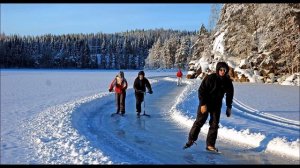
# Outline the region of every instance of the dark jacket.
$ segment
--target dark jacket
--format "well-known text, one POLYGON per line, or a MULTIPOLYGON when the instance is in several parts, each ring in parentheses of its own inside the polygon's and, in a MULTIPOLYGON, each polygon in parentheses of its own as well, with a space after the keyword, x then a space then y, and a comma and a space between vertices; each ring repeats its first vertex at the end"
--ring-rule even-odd
POLYGON ((141 91, 146 92, 146 86, 148 90, 150 93, 152 90, 151 86, 147 78, 144 77, 143 80, 140 80, 139 77, 137 77, 134 82, 133 89, 134 87, 135 93, 139 93, 141 91))
POLYGON ((225 92, 226 94, 226 106, 230 108, 232 107, 232 101, 234 93, 234 89, 233 86, 232 81, 228 75, 229 68, 227 64, 224 62, 219 62, 217 65, 216 69, 216 73, 211 74, 205 77, 202 82, 198 90, 198 96, 200 101, 200 105, 207 105, 208 110, 220 110, 222 106, 222 100, 224 96, 225 92), (226 72, 224 76, 222 77, 218 75, 218 70, 222 67, 226 68, 226 72))

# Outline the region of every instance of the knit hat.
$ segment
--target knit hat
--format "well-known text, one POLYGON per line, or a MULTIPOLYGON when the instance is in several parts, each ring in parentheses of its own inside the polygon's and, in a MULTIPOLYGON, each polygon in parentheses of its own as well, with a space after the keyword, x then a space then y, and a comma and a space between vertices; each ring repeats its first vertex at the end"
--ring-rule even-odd
POLYGON ((142 75, 145 76, 145 75, 144 71, 140 71, 138 74, 138 75, 142 75))

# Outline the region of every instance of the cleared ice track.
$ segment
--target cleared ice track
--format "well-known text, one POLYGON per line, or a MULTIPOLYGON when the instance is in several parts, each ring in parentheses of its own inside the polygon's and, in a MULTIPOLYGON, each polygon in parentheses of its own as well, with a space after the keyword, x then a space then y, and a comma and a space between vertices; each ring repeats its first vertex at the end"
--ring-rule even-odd
POLYGON ((218 141, 218 145, 224 154, 218 155, 208 153, 204 150, 206 134, 199 134, 198 146, 194 146, 190 149, 182 151, 182 147, 186 141, 189 129, 179 127, 176 123, 169 120, 167 116, 169 110, 175 102, 176 98, 185 86, 177 87, 175 82, 168 81, 161 77, 155 77, 159 82, 152 85, 154 94, 150 95, 146 95, 145 99, 146 103, 146 113, 151 114, 150 118, 145 117, 137 118, 135 111, 135 97, 132 89, 128 89, 126 101, 126 113, 125 117, 117 116, 113 117, 109 116, 115 111, 114 95, 105 98, 107 102, 96 109, 88 110, 93 102, 86 103, 72 113, 72 123, 74 128, 78 130, 80 134, 86 137, 90 141, 92 146, 101 150, 105 155, 109 156, 110 160, 115 164, 254 164, 283 163, 276 157, 260 152, 251 151, 244 147, 218 141))

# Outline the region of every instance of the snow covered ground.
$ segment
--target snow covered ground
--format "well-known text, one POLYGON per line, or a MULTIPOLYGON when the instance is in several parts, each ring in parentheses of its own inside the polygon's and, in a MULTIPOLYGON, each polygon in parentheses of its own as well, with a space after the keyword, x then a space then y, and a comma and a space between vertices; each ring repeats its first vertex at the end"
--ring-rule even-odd
MULTIPOLYGON (((108 86, 111 81, 118 71, 78 70, 1 70, 1 164, 256 164, 299 164, 299 132, 300 128, 299 119, 299 87, 265 84, 245 83, 234 83, 235 92, 232 117, 228 118, 222 113, 217 145, 223 154, 219 155, 208 153, 204 150, 208 124, 204 125, 198 140, 198 145, 185 150, 181 149, 186 141, 189 130, 196 116, 196 109, 198 105, 197 90, 202 80, 184 80, 184 85, 180 87, 176 86, 175 72, 144 71, 152 84, 154 95, 146 95, 146 112, 152 114, 150 118, 137 119, 135 115, 135 101, 132 86, 138 71, 125 70, 125 76, 128 81, 129 87, 126 100, 126 117, 109 117, 114 110, 114 93, 108 93, 108 86)), ((226 110, 224 105, 222 111, 226 110)))

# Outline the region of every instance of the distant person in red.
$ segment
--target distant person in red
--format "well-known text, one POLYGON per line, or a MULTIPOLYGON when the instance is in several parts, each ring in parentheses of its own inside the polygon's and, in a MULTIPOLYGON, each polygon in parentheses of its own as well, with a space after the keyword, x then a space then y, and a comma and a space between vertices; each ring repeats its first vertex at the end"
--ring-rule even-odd
POLYGON ((122 71, 119 72, 119 73, 114 79, 111 83, 109 88, 109 92, 112 92, 114 87, 115 94, 116 106, 116 114, 119 114, 121 111, 121 115, 124 115, 125 113, 125 106, 126 90, 128 86, 127 80, 126 80, 124 76, 124 72, 122 71))
POLYGON ((176 75, 177 77, 177 86, 182 85, 182 77, 183 75, 181 69, 179 68, 176 75))

